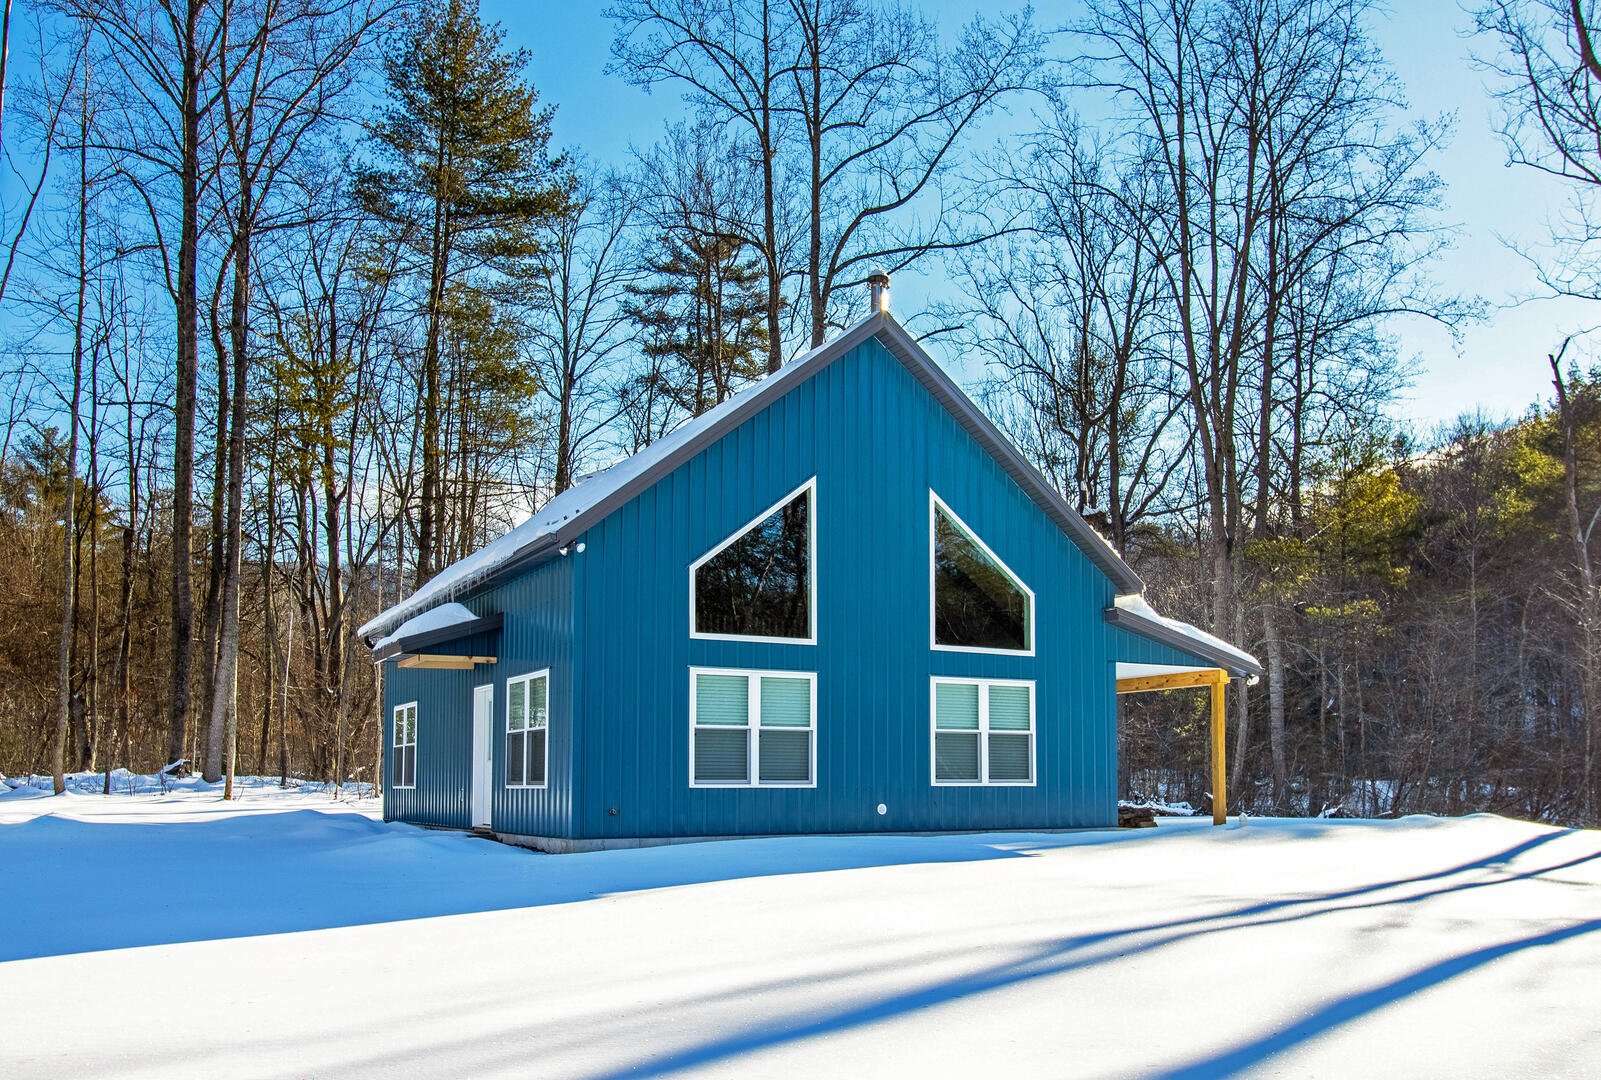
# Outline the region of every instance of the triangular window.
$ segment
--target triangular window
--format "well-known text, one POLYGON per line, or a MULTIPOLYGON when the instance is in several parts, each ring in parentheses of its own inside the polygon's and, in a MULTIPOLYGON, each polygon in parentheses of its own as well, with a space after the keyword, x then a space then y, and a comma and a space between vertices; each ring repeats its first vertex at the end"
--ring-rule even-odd
POLYGON ((750 638, 814 642, 814 502, 815 480, 804 485, 691 566, 692 629, 694 636, 750 638))
POLYGON ((1033 592, 936 496, 932 497, 932 642, 933 648, 1031 653, 1033 649, 1033 592))

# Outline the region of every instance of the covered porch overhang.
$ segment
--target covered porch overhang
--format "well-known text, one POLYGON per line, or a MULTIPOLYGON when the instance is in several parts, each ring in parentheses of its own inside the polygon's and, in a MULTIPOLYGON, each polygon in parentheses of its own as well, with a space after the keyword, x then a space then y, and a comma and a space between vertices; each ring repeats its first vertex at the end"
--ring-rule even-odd
POLYGON ((1235 677, 1254 684, 1263 668, 1249 653, 1186 623, 1160 616, 1141 596, 1121 597, 1103 613, 1107 622, 1120 629, 1116 677, 1116 693, 1125 694, 1207 688, 1210 700, 1210 735, 1213 825, 1225 825, 1227 809, 1226 774, 1226 689, 1235 677))
POLYGON ((494 664, 498 658, 498 648, 503 616, 499 612, 478 616, 459 604, 447 604, 423 613, 399 628, 393 634, 372 643, 374 663, 395 660, 399 668, 429 670, 470 670, 480 664, 494 664))

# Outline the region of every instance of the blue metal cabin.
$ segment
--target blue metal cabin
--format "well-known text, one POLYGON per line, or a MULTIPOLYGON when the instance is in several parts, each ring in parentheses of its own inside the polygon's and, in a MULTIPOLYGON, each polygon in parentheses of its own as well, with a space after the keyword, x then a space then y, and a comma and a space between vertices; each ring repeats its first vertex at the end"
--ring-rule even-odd
POLYGON ((1261 671, 1248 654, 1150 611, 1135 573, 1062 499, 887 313, 878 313, 614 468, 555 498, 535 516, 360 629, 384 667, 385 818, 435 826, 482 829, 550 851, 673 839, 792 833, 1073 828, 1116 824, 1115 698, 1119 678, 1221 669, 1236 678, 1261 671), (807 499, 806 630, 780 636, 695 633, 697 569, 760 526, 807 499), (1024 642, 993 649, 944 646, 935 627, 936 533, 1030 619, 1024 642))

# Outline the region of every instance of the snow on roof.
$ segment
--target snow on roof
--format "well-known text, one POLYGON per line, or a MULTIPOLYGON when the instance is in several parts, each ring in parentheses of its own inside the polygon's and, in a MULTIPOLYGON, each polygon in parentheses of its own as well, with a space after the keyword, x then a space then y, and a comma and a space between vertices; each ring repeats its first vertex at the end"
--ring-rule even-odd
POLYGON ((451 602, 431 608, 407 620, 389 634, 373 643, 374 650, 388 646, 403 638, 460 624, 476 621, 478 617, 462 604, 451 602))
POLYGON ((1207 649, 1203 656, 1216 653, 1235 660, 1246 671, 1261 671, 1261 664, 1255 657, 1226 641, 1185 622, 1160 615, 1141 593, 1116 597, 1115 602, 1116 607, 1139 618, 1159 624, 1207 649))

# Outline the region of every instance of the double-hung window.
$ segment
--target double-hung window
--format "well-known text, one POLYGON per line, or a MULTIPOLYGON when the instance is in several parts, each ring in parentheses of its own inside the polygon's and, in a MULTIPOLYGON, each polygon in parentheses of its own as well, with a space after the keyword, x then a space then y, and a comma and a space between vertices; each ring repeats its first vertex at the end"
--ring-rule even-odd
POLYGON ((393 749, 391 759, 391 785, 396 788, 414 788, 416 783, 417 721, 417 703, 413 702, 396 707, 393 712, 393 749))
POLYGON ((937 677, 932 680, 932 778, 935 785, 1032 785, 1035 781, 1034 683, 1021 681, 961 679, 937 677))
POLYGON ((810 787, 816 784, 816 676, 812 672, 691 668, 690 673, 690 786, 773 787, 810 787))
POLYGON ((507 703, 505 785, 514 788, 540 788, 545 786, 547 760, 549 672, 547 670, 512 678, 507 680, 507 703))

